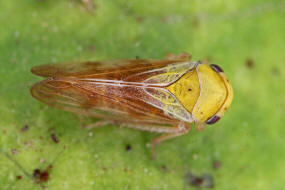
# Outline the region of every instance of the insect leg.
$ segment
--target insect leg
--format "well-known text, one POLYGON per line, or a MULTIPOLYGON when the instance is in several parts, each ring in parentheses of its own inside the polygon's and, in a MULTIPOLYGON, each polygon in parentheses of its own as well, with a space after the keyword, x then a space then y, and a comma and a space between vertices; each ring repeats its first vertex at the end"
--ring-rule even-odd
POLYGON ((165 125, 165 126, 157 124, 153 124, 140 122, 134 123, 129 123, 117 122, 115 123, 121 127, 131 128, 139 130, 153 132, 162 133, 166 133, 170 134, 178 132, 177 131, 176 127, 173 127, 169 126, 169 127, 165 125))
POLYGON ((98 121, 94 123, 90 124, 86 126, 83 127, 87 129, 88 129, 100 127, 105 126, 109 124, 113 124, 113 122, 111 121, 105 120, 101 120, 103 121, 98 121))
POLYGON ((182 122, 177 126, 175 126, 171 128, 175 130, 175 132, 171 133, 164 134, 153 139, 152 140, 151 144, 152 158, 155 158, 155 146, 168 139, 170 139, 179 136, 183 135, 189 132, 191 128, 190 124, 186 124, 182 122))

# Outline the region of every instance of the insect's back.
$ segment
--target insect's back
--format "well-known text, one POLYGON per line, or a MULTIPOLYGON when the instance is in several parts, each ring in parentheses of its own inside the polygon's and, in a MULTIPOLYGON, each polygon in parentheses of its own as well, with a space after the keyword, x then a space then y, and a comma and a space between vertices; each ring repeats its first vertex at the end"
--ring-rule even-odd
POLYGON ((40 66, 33 68, 32 73, 49 78, 36 84, 32 87, 31 92, 34 97, 52 106, 60 108, 65 110, 96 117, 107 118, 132 119, 163 123, 177 122, 179 120, 192 121, 191 115, 181 104, 174 95, 169 92, 165 87, 176 81, 183 75, 194 67, 193 63, 178 60, 160 61, 133 60, 119 61, 103 63, 97 62, 90 62, 67 64, 52 64, 40 66), (160 101, 162 96, 167 101, 160 101))

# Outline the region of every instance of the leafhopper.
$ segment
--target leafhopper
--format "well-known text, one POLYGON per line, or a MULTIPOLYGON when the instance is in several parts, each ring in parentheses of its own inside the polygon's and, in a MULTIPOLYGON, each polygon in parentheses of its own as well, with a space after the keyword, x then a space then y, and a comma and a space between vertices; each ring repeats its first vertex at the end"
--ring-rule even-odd
POLYGON ((33 85, 31 89, 32 96, 41 101, 51 106, 81 115, 86 115, 90 117, 100 118, 101 120, 92 126, 106 125, 107 122, 116 124, 126 127, 154 132, 162 133, 163 134, 152 140, 152 147, 165 140, 182 135, 188 132, 194 123, 200 131, 207 124, 214 124, 221 118, 232 102, 233 96, 233 90, 226 76, 223 71, 219 66, 197 61, 191 61, 189 56, 182 54, 179 56, 168 56, 168 58, 163 60, 146 60, 142 59, 126 60, 119 60, 99 62, 81 62, 50 64, 39 66, 32 68, 33 73, 40 76, 45 77, 45 79, 33 85))

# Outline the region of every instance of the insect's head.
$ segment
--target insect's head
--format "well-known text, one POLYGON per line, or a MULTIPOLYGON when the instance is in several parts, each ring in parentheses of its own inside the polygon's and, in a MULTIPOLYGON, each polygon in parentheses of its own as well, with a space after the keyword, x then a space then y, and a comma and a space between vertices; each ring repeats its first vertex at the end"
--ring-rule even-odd
POLYGON ((219 66, 212 64, 213 65, 204 64, 200 64, 196 67, 196 71, 198 76, 200 87, 200 94, 198 99, 193 109, 192 114, 198 124, 213 124, 217 122, 223 115, 230 105, 232 101, 233 97, 233 90, 226 76, 223 71, 219 66))

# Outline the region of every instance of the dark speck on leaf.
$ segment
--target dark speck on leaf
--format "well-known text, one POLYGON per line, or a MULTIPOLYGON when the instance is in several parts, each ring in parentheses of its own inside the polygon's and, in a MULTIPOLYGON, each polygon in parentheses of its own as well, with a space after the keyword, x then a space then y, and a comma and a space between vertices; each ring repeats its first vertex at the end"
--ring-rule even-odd
POLYGON ((132 146, 129 144, 128 143, 125 147, 126 152, 127 151, 131 151, 132 150, 132 146))
POLYGON ((219 161, 214 161, 213 164, 213 168, 215 169, 219 169, 221 166, 221 162, 219 161))
POLYGON ((47 129, 49 130, 47 131, 51 132, 55 130, 55 128, 51 127, 47 129))
POLYGON ((53 134, 55 133, 51 134, 51 139, 54 141, 52 142, 59 143, 59 140, 55 134, 53 134))
POLYGON ((138 23, 140 23, 144 21, 144 17, 138 16, 135 18, 138 23))
POLYGON ((28 125, 24 125, 21 129, 21 131, 22 133, 28 130, 29 128, 29 126, 28 125))
POLYGON ((48 181, 49 175, 50 174, 46 171, 45 171, 41 173, 40 178, 41 181, 44 182, 48 181))
POLYGON ((253 60, 249 58, 246 60, 246 66, 250 69, 252 69, 255 65, 253 60))
POLYGON ((11 149, 11 151, 13 155, 17 155, 18 154, 18 150, 16 149, 11 149))
POLYGON ((43 171, 42 171, 39 169, 35 169, 33 172, 33 176, 36 183, 47 182, 49 179, 49 170, 54 166, 50 165, 43 171))
POLYGON ((22 178, 22 176, 20 175, 15 177, 18 179, 16 180, 21 180, 22 178))
POLYGON ((39 176, 40 176, 41 172, 40 169, 35 169, 33 173, 33 175, 35 178, 39 176))
POLYGON ((35 169, 33 173, 33 177, 34 177, 36 183, 47 182, 49 178, 49 174, 48 171, 43 171, 42 173, 39 169, 35 169))
POLYGON ((200 188, 213 188, 214 186, 214 181, 212 175, 208 174, 204 174, 201 176, 194 175, 194 174, 190 172, 186 174, 186 180, 189 185, 194 186, 200 188))
POLYGON ((166 165, 162 165, 161 168, 163 172, 167 172, 167 168, 166 165))

